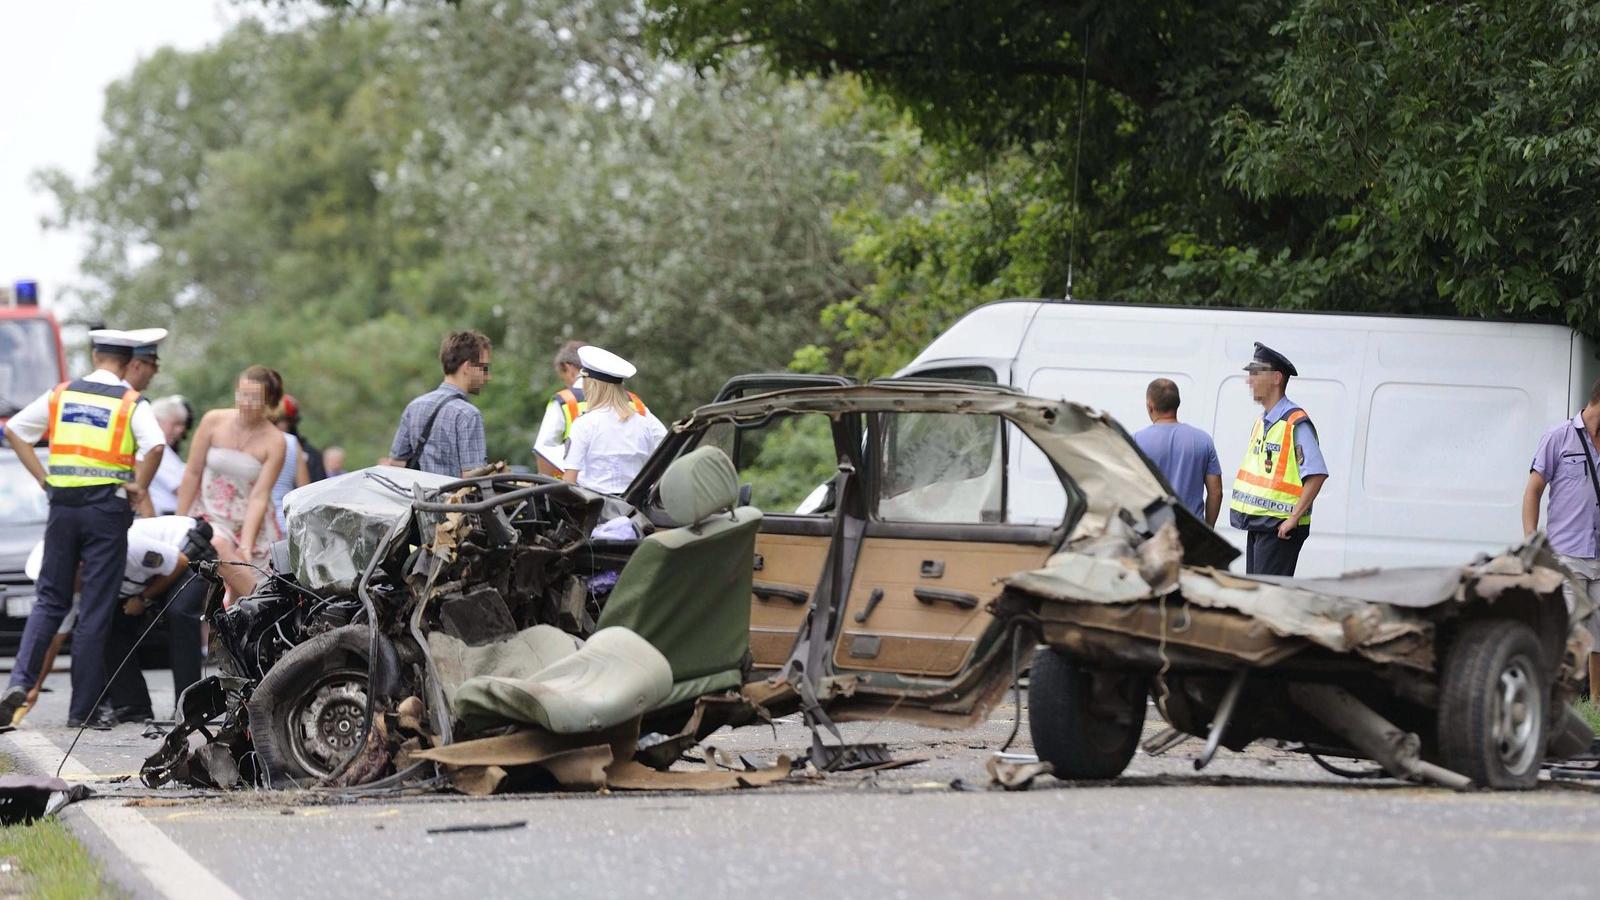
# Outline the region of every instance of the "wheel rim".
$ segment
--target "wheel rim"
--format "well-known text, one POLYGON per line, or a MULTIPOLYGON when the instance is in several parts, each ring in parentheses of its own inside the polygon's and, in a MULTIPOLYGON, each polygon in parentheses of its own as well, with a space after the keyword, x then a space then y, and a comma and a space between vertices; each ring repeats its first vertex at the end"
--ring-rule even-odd
POLYGON ((1510 772, 1520 774, 1533 764, 1537 751, 1538 720, 1541 713, 1527 661, 1519 657, 1510 661, 1500 673, 1492 713, 1492 734, 1500 760, 1510 772))
POLYGON ((288 723, 289 751, 298 765, 313 776, 325 777, 357 750, 365 714, 367 673, 358 669, 342 669, 324 674, 301 697, 292 708, 288 723))

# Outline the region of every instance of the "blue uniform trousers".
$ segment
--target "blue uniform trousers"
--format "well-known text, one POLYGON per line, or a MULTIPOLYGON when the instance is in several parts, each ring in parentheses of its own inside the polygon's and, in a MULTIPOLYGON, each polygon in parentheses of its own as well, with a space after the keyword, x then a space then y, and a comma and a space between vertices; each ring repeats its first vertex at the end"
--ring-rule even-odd
POLYGON ((203 605, 211 585, 206 579, 181 571, 172 585, 150 604, 151 611, 139 616, 130 616, 119 609, 112 618, 105 661, 108 673, 116 672, 118 664, 122 664, 122 669, 111 682, 109 696, 113 708, 118 711, 154 712, 138 656, 129 658, 157 610, 165 609, 157 629, 166 628, 175 698, 201 677, 201 620, 203 605))
POLYGON ((129 501, 103 489, 52 489, 42 569, 36 584, 37 601, 30 612, 9 684, 30 689, 36 681, 48 646, 65 616, 71 611, 76 577, 82 564, 79 611, 71 638, 71 698, 68 718, 76 722, 91 717, 96 699, 106 687, 105 646, 126 566, 127 536, 133 516, 129 501))

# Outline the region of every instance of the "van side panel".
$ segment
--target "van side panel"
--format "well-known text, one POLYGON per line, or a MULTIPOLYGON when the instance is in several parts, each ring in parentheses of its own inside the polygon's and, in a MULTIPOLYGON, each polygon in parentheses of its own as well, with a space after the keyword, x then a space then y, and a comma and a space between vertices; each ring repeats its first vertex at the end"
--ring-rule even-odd
MULTIPOLYGON (((1459 564, 1482 552, 1495 552, 1520 540, 1520 503, 1529 460, 1540 433, 1581 405, 1599 369, 1594 343, 1558 326, 1477 321, 1042 302, 1017 351, 1011 383, 1031 394, 1086 402, 1110 412, 1132 433, 1148 423, 1143 396, 1150 379, 1169 376, 1181 387, 1180 419, 1211 431, 1216 442, 1226 492, 1260 409, 1249 395, 1241 369, 1259 340, 1286 354, 1303 374, 1291 380, 1287 394, 1312 416, 1331 475, 1317 502, 1299 573, 1310 576, 1376 566, 1459 564)), ((1047 460, 1031 446, 1013 450, 1012 520, 1060 521, 1062 497, 1042 490, 1052 477, 1047 460)), ((906 372, 940 367, 939 339, 906 372)), ((1226 526, 1226 504, 1218 530, 1242 547, 1244 535, 1226 526)), ((1006 302, 976 310, 963 325, 998 307, 1026 305, 1006 302)))

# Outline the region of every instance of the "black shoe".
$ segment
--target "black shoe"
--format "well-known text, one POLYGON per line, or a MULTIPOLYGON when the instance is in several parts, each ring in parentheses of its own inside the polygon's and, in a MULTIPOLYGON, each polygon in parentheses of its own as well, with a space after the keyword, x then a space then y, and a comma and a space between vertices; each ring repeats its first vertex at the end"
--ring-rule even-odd
POLYGON ((16 712, 26 702, 27 690, 19 686, 10 686, 0 696, 0 726, 7 726, 11 725, 16 712))
POLYGON ((154 720, 153 711, 149 708, 115 707, 112 712, 118 724, 144 724, 154 720))
POLYGON ((118 724, 115 714, 107 707, 102 706, 94 711, 87 720, 68 718, 67 726, 73 728, 85 727, 94 730, 109 730, 118 724))

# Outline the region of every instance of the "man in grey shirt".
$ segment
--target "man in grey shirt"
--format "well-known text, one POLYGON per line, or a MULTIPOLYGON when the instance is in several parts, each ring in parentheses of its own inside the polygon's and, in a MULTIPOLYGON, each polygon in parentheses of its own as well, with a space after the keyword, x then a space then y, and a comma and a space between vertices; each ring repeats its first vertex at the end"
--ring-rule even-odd
POLYGON ((490 379, 491 347, 489 339, 475 330, 449 334, 441 344, 440 359, 445 378, 437 388, 412 400, 403 412, 390 452, 389 463, 453 477, 462 477, 467 471, 487 464, 486 442, 482 415, 468 398, 479 393, 490 379))
MULTIPOLYGON (((1600 453, 1595 442, 1600 433, 1600 381, 1594 383, 1587 403, 1579 413, 1543 433, 1531 464, 1523 502, 1522 519, 1524 535, 1531 535, 1538 527, 1541 497, 1549 486, 1546 533, 1552 550, 1586 588, 1591 603, 1597 602, 1596 587, 1600 585, 1600 487, 1600 453)), ((1600 653, 1591 652, 1588 663, 1591 697, 1600 679, 1600 653)), ((1588 628, 1600 647, 1600 615, 1589 617, 1588 628)), ((1569 596, 1569 607, 1577 600, 1569 596)))

